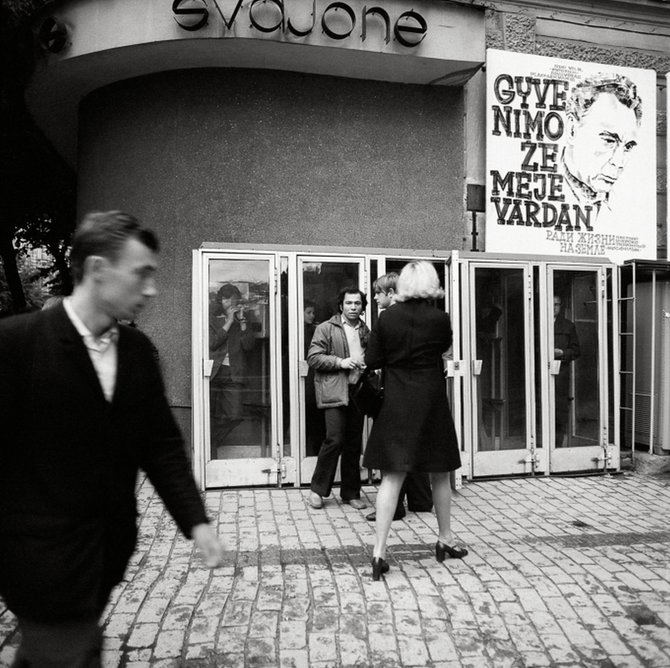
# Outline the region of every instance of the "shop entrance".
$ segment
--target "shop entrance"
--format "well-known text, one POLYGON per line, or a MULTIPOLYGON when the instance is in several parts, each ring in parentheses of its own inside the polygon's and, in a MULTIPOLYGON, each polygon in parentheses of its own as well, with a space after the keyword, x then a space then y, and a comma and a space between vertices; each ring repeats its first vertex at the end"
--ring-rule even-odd
POLYGON ((329 248, 320 249, 206 245, 194 252, 193 331, 193 419, 194 467, 203 487, 305 485, 310 481, 324 433, 323 417, 315 402, 312 376, 305 357, 315 326, 337 313, 337 294, 344 285, 360 285, 370 299, 363 319, 373 328, 378 314, 372 298, 372 284, 379 275, 400 269, 409 260, 421 257, 434 263, 446 291, 445 300, 434 307, 449 310, 454 328, 454 347, 444 358, 448 371, 447 388, 462 450, 462 475, 469 478, 506 475, 537 475, 618 467, 617 387, 612 381, 618 356, 616 332, 616 273, 611 265, 510 258, 479 253, 430 253, 329 248))
POLYGON ((454 253, 450 261, 452 311, 459 312, 460 343, 456 358, 456 391, 462 395, 464 441, 472 445, 465 449, 467 477, 557 473, 618 468, 617 428, 614 424, 618 394, 613 378, 617 378, 618 356, 616 321, 616 268, 612 265, 581 262, 555 263, 548 258, 520 261, 498 256, 454 253))

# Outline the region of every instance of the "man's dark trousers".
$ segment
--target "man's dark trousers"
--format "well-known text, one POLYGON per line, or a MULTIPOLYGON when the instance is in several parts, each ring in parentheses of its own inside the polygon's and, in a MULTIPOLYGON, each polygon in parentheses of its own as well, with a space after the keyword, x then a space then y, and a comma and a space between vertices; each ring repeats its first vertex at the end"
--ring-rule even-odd
MULTIPOLYGON (((405 504, 405 498, 407 498, 408 510, 415 512, 430 512, 433 506, 432 493, 429 474, 424 472, 408 472, 401 488, 394 516, 395 521, 401 519, 406 515, 405 504)), ((367 519, 372 519, 377 516, 375 512, 367 519)))
POLYGON ((351 400, 348 406, 323 409, 326 427, 326 437, 319 452, 316 466, 311 483, 311 490, 323 497, 330 496, 336 471, 338 459, 341 455, 341 490, 340 495, 343 501, 348 501, 360 498, 361 481, 360 476, 360 458, 362 443, 362 432, 364 417, 355 406, 351 400))
POLYGON ((403 500, 407 495, 408 509, 415 512, 428 512, 432 509, 433 503, 429 474, 424 472, 409 472, 404 481, 399 498, 399 504, 403 504, 403 500))
POLYGON ((22 636, 21 644, 10 668, 101 668, 102 630, 98 625, 98 617, 88 619, 70 622, 42 624, 19 618, 19 626, 22 636))

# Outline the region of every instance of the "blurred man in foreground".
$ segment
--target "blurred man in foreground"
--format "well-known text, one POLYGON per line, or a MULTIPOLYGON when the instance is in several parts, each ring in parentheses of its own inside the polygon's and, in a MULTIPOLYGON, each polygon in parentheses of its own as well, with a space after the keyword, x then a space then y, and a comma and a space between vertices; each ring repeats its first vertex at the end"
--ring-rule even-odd
POLYGON ((155 294, 158 244, 155 236, 130 215, 115 211, 87 215, 75 233, 70 259, 75 287, 72 295, 51 309, 0 321, 0 410, 5 424, 0 449, 0 594, 18 619, 23 639, 13 665, 21 668, 99 667, 102 635, 97 622, 113 587, 121 580, 137 540, 135 482, 139 468, 145 471, 185 536, 193 538, 209 567, 220 565, 223 550, 208 520, 185 454, 182 439, 165 397, 162 379, 148 337, 119 321, 132 321, 155 294))

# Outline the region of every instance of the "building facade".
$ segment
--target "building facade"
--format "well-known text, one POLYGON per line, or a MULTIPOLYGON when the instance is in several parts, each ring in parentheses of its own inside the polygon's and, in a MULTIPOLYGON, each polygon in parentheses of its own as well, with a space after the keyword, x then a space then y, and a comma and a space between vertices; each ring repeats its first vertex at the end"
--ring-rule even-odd
MULTIPOLYGON (((78 170, 79 211, 121 208, 135 214, 156 231, 162 241, 160 294, 139 324, 160 349, 169 399, 189 441, 197 473, 205 486, 308 483, 321 428, 310 406, 310 377, 304 360, 309 318, 320 321, 332 315, 334 294, 346 283, 358 283, 369 293, 374 278, 414 257, 430 257, 443 277, 458 340, 447 364, 450 390, 462 439, 466 476, 545 473, 619 466, 620 405, 617 266, 607 254, 569 253, 553 258, 521 244, 517 252, 497 253, 488 242, 491 188, 488 127, 491 104, 487 68, 492 53, 512 53, 655 72, 653 202, 642 224, 655 227, 655 246, 642 257, 663 260, 667 257, 667 74, 670 70, 670 4, 661 0, 582 2, 395 0, 377 4, 312 0, 69 0, 52 3, 34 26, 45 52, 27 96, 32 113, 58 149, 78 170), (213 332, 221 318, 220 290, 232 284, 250 335, 231 394, 214 391, 213 332), (582 351, 578 361, 563 360, 563 375, 545 343, 554 338, 553 299, 560 292, 564 319, 575 322, 582 351), (567 397, 564 419, 554 407, 561 392, 567 397)), ((237 351, 223 353, 233 377, 237 351)))

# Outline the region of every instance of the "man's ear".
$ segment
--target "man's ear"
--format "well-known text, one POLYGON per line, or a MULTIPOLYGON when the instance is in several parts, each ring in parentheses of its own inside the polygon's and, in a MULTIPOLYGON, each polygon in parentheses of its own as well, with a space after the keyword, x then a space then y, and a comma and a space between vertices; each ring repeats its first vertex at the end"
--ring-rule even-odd
POLYGON ((102 256, 90 255, 84 261, 84 271, 83 273, 84 277, 90 276, 94 279, 98 279, 101 277, 108 265, 108 260, 102 256))

